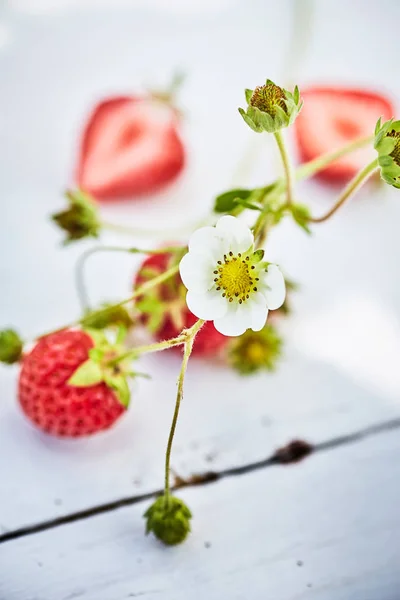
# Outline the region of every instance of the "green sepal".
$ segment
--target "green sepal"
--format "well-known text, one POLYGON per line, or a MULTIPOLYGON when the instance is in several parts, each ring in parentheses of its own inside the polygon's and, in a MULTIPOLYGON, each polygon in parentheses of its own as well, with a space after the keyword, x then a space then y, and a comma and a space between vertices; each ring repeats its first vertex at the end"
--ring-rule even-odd
POLYGON ((251 98, 253 94, 253 90, 249 89, 245 89, 245 98, 247 103, 249 103, 251 98))
POLYGON ((118 374, 116 375, 106 375, 104 380, 107 385, 112 388, 117 396, 120 403, 126 408, 129 406, 130 400, 130 392, 126 377, 124 374, 118 374))
POLYGON ((94 347, 89 350, 89 358, 93 360, 94 361, 99 362, 103 359, 105 352, 104 350, 97 347, 94 347))
POLYGON ((90 328, 91 327, 84 327, 83 330, 86 333, 92 338, 96 347, 101 348, 109 345, 109 342, 105 334, 102 330, 90 328))
POLYGON ((251 260, 252 264, 256 264, 260 262, 264 257, 265 252, 263 249, 259 249, 255 251, 251 257, 251 260))
POLYGON ((303 105, 297 85, 292 93, 278 86, 268 78, 264 86, 259 86, 250 94, 251 90, 245 89, 245 95, 248 106, 246 110, 240 108, 239 111, 242 117, 252 130, 258 132, 264 131, 270 133, 275 133, 281 129, 287 127, 292 124, 300 111, 303 105), (268 90, 269 85, 275 89, 268 90))
POLYGON ((238 108, 239 112, 246 123, 252 130, 258 133, 262 132, 262 127, 261 129, 260 125, 254 123, 254 122, 248 114, 242 108, 238 108))
POLYGON ((151 332, 154 333, 159 329, 163 322, 166 309, 163 302, 155 295, 148 294, 141 300, 136 304, 136 308, 142 313, 148 315, 148 320, 146 325, 151 332))
POLYGON ((104 376, 103 371, 99 363, 91 358, 81 364, 71 377, 67 381, 68 385, 75 387, 89 387, 98 384, 104 380, 104 376))
POLYGON ((93 237, 97 238, 101 229, 101 222, 99 216, 97 207, 93 198, 81 190, 67 190, 65 194, 68 204, 66 209, 58 213, 51 215, 52 220, 63 230, 65 231, 67 235, 63 242, 64 245, 74 241, 89 237, 93 237))
POLYGON ((23 349, 23 343, 20 337, 17 332, 11 329, 7 329, 0 331, 0 362, 7 364, 13 364, 19 361, 22 355, 23 349))
POLYGON ((311 230, 309 226, 310 219, 311 215, 309 208, 305 205, 299 204, 294 204, 290 206, 290 210, 294 220, 306 233, 311 234, 311 230))

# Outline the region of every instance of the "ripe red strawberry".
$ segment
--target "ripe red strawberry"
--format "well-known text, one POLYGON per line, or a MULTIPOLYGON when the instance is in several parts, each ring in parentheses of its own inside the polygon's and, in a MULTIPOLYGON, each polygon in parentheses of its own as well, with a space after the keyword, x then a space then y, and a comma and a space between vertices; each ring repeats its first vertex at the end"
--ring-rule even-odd
MULTIPOLYGON (((300 157, 303 162, 311 160, 327 152, 335 150, 357 138, 365 136, 373 135, 375 124, 381 115, 384 121, 390 119, 394 113, 394 109, 390 101, 380 94, 368 91, 349 88, 313 87, 300 92, 304 101, 304 105, 295 122, 295 131, 300 157)), ((334 181, 342 181, 350 179, 364 166, 373 159, 375 155, 372 144, 341 158, 334 162, 317 175, 324 179, 334 181)))
MULTIPOLYGON (((185 300, 186 290, 178 273, 177 275, 150 292, 137 303, 138 309, 143 310, 142 322, 151 329, 157 340, 164 340, 177 336, 183 329, 193 325, 198 320, 188 309, 185 300)), ((209 356, 215 354, 224 347, 228 339, 217 331, 212 322, 208 320, 196 336, 193 348, 193 355, 202 356, 209 356)), ((169 253, 150 256, 145 260, 135 278, 134 287, 142 284, 150 278, 168 269, 171 258, 169 253)))
POLYGON ((69 437, 78 437, 92 434, 110 427, 127 410, 118 397, 118 392, 103 381, 92 385, 77 387, 68 383, 71 377, 89 358, 89 352, 95 345, 93 338, 86 332, 75 330, 66 330, 41 338, 31 352, 23 358, 19 381, 19 401, 24 412, 33 423, 45 432, 58 436, 69 437))
POLYGON ((185 151, 177 130, 178 120, 176 111, 169 105, 150 95, 146 97, 133 97, 125 96, 108 98, 97 105, 90 116, 82 137, 76 175, 78 186, 100 200, 110 200, 150 193, 173 181, 183 168, 185 160, 185 151))

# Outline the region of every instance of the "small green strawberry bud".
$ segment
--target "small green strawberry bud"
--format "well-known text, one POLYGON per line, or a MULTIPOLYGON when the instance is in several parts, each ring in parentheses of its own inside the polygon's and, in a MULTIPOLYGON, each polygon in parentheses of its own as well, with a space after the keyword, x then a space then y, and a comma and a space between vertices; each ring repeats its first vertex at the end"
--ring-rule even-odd
POLYGON ((281 355, 282 341, 275 328, 268 323, 261 331, 257 332, 250 330, 246 331, 242 336, 233 339, 229 346, 228 355, 228 361, 234 369, 243 375, 251 374, 263 369, 271 371, 275 369, 277 361, 281 355))
POLYGON ((0 362, 8 364, 12 364, 18 362, 21 357, 23 349, 23 343, 20 337, 13 329, 8 329, 0 331, 0 362))
POLYGON ((144 515, 146 522, 146 534, 153 532, 156 537, 166 545, 176 545, 182 543, 186 538, 191 529, 190 526, 191 513, 187 506, 178 498, 171 496, 162 495, 151 505, 144 515))
POLYGON ((105 311, 99 312, 99 310, 87 312, 84 318, 84 326, 95 329, 104 329, 108 327, 116 326, 117 327, 122 326, 128 329, 132 326, 133 322, 128 312, 125 307, 106 304, 103 304, 100 308, 105 311))
POLYGON ((64 230, 67 234, 64 244, 88 237, 98 237, 101 226, 96 205, 93 199, 87 194, 79 190, 74 191, 67 191, 65 195, 69 203, 68 208, 61 212, 53 214, 51 218, 60 228, 64 230))
POLYGON ((292 93, 278 86, 267 78, 266 84, 262 86, 257 86, 254 91, 247 89, 245 92, 246 99, 248 106, 246 110, 239 108, 239 112, 250 128, 257 132, 265 132, 274 133, 285 127, 287 127, 293 123, 302 106, 302 103, 297 85, 292 93))
POLYGON ((378 153, 378 163, 380 167, 381 178, 389 184, 400 189, 400 120, 396 121, 392 119, 381 125, 381 119, 379 119, 375 129, 375 139, 374 146, 378 153))

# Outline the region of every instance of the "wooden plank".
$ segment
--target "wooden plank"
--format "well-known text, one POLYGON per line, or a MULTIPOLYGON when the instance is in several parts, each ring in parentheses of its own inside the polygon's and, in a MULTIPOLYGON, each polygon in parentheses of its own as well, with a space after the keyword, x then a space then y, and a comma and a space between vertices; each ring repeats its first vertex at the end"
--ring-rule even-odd
MULTIPOLYGON (((82 247, 54 252, 60 236, 46 221, 46 215, 59 207, 60 182, 68 178, 71 156, 84 108, 104 90, 126 89, 127 73, 154 73, 155 62, 165 74, 180 62, 184 46, 186 63, 193 74, 183 98, 194 116, 185 132, 191 141, 192 163, 180 184, 146 204, 108 208, 103 212, 107 218, 163 229, 172 211, 174 223, 192 218, 189 213, 203 215, 215 192, 225 188, 242 145, 251 136, 235 113, 222 105, 217 113, 215 94, 223 86, 224 96, 241 102, 243 85, 265 75, 266 63, 253 58, 265 55, 265 38, 275 51, 270 76, 279 71, 284 38, 276 23, 285 22, 279 7, 270 6, 257 10, 258 19, 232 12, 232 22, 192 22, 166 31, 162 16, 154 25, 153 36, 148 34, 145 16, 135 19, 94 17, 92 22, 69 13, 48 21, 14 19, 13 26, 14 45, 0 55, 2 90, 0 106, 8 117, 1 127, 8 142, 0 148, 3 196, 7 198, 7 213, 0 241, 2 293, 0 297, 1 322, 17 324, 27 336, 56 325, 78 312, 73 283, 73 264, 82 247), (36 76, 29 94, 21 93, 26 84, 26 55, 36 76), (71 35, 87 40, 88 53, 71 44, 71 35), (104 45, 104 33, 119 43, 104 45), (23 142, 15 133, 23 130, 23 142)), ((313 241, 287 224, 270 240, 269 259, 281 262, 289 275, 298 279, 302 287, 295 301, 296 314, 285 327, 288 338, 286 356, 277 375, 241 379, 220 366, 193 362, 189 370, 185 398, 173 456, 173 468, 182 475, 243 464, 265 457, 293 437, 306 437, 316 443, 399 415, 400 380, 397 366, 400 288, 396 277, 399 246, 397 229, 400 213, 397 192, 379 188, 379 195, 364 193, 346 212, 315 234, 313 241)), ((162 481, 163 455, 173 405, 178 361, 176 357, 146 357, 141 366, 153 375, 153 380, 135 385, 132 411, 114 431, 89 441, 61 442, 44 437, 28 427, 15 408, 15 370, 0 369, 0 471, 8 475, 0 480, 0 532, 158 488, 162 481)), ((96 299, 128 293, 135 259, 114 257, 90 265, 91 296, 96 299)), ((387 36, 397 21, 377 14, 373 24, 359 8, 345 7, 347 19, 366 40, 382 18, 387 36)), ((378 76, 393 88, 396 56, 377 59, 368 64, 368 77, 378 76)), ((309 183, 298 191, 321 212, 333 198, 332 191, 309 183)), ((273 176, 277 157, 261 152, 254 180, 258 184, 273 176)), ((353 67, 343 61, 332 44, 331 64, 344 69, 350 78, 353 67)), ((313 76, 325 73, 325 64, 313 64, 313 76)), ((311 51, 312 61, 321 54, 311 51)), ((104 241, 117 242, 110 235, 104 241)), ((135 84, 129 77, 129 90, 135 84)))
MULTIPOLYGON (((372 222, 384 218, 377 207, 364 197, 363 226, 355 227, 361 213, 359 206, 351 207, 343 219, 339 217, 326 230, 328 240, 318 232, 312 244, 288 227, 283 228, 282 236, 271 245, 276 256, 286 256, 290 272, 297 273, 304 286, 296 300, 296 314, 284 327, 288 340, 285 358, 276 374, 242 379, 220 365, 194 361, 190 365, 186 385, 186 393, 173 454, 173 468, 182 475, 250 462, 264 457, 293 437, 305 437, 316 443, 399 415, 400 382, 396 359, 399 354, 399 313, 392 303, 398 293, 398 281, 392 276, 396 245, 391 223, 398 222, 398 204, 389 206, 392 217, 386 230, 387 245, 372 249, 367 242, 372 222), (340 235, 344 236, 336 254, 332 255, 332 243, 340 235), (378 271, 379 260, 388 263, 388 269, 378 271), (369 268, 375 271, 377 277, 371 278, 369 268)), ((140 381, 134 386, 132 410, 114 430, 90 440, 68 442, 49 439, 27 426, 14 407, 15 372, 3 369, 1 382, 4 400, 0 407, 0 467, 10 475, 0 483, 2 490, 1 526, 7 530, 126 496, 157 489, 162 481, 163 454, 174 401, 176 376, 179 368, 178 355, 145 358, 139 367, 153 375, 152 381, 140 381), (11 455, 13 467, 11 473, 7 465, 11 455)))
POLYGON ((153 539, 144 537, 142 514, 149 502, 118 510, 0 545, 0 596, 9 600, 66 600, 79 597, 83 600, 119 600, 141 596, 169 600, 234 598, 297 600, 310 597, 320 600, 346 600, 352 598, 396 600, 400 584, 400 560, 398 507, 400 499, 400 463, 396 458, 400 450, 400 439, 397 431, 372 437, 364 441, 314 455, 295 466, 269 468, 209 485, 183 490, 179 493, 194 512, 193 531, 186 544, 169 550, 153 539))

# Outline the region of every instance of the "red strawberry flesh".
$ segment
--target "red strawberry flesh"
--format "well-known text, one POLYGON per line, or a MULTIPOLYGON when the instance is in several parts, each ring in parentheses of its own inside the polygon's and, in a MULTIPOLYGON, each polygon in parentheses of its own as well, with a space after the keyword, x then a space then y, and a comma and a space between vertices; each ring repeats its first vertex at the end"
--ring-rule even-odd
MULTIPOLYGON (((295 123, 295 131, 301 162, 307 162, 325 153, 336 150, 348 143, 360 137, 372 136, 377 119, 382 116, 384 121, 390 119, 394 113, 393 105, 387 98, 377 93, 349 88, 313 87, 300 92, 304 101, 304 105, 295 123)), ((331 164, 317 175, 324 179, 334 181, 342 181, 350 179, 364 166, 373 159, 375 154, 372 143, 367 146, 341 158, 331 164)))
POLYGON ((77 183, 83 190, 102 200, 110 200, 152 193, 173 180, 183 168, 185 159, 184 147, 177 131, 177 118, 174 109, 150 98, 136 98, 123 96, 108 99, 98 104, 92 113, 83 135, 77 171, 77 183))

